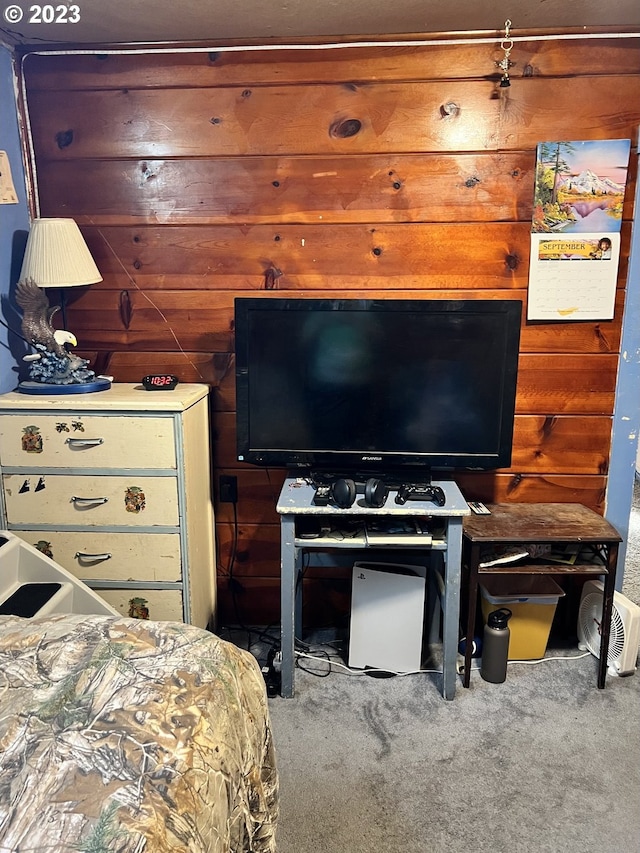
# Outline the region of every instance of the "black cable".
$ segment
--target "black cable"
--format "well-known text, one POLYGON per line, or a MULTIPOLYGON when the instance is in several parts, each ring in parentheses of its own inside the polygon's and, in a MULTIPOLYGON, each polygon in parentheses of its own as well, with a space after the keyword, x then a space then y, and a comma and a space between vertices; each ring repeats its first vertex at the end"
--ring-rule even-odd
POLYGON ((2 325, 9 331, 15 335, 20 338, 32 348, 33 348, 33 342, 29 341, 26 337, 14 329, 8 324, 0 318, 0 324, 2 325))
MULTIPOLYGON (((237 595, 238 589, 241 585, 234 576, 234 572, 237 554, 239 536, 237 506, 237 502, 233 501, 233 534, 229 559, 227 570, 221 569, 222 576, 226 577, 231 594, 237 625, 246 635, 246 648, 249 652, 255 641, 251 638, 255 633, 259 640, 272 646, 274 653, 279 650, 280 639, 271 636, 266 632, 271 628, 271 624, 264 629, 245 624, 240 611, 240 607, 237 595)), ((227 630, 231 638, 233 629, 231 626, 223 626, 221 632, 227 630)))
POLYGON ((237 623, 247 634, 247 650, 249 650, 252 644, 251 639, 251 629, 244 622, 240 614, 240 610, 237 598, 238 586, 241 586, 234 576, 234 572, 237 550, 239 533, 238 528, 237 502, 233 501, 233 534, 227 574, 228 578, 228 585, 230 590, 237 623))
POLYGON ((310 669, 300 663, 300 657, 296 658, 296 666, 305 672, 319 678, 327 678, 332 672, 331 663, 331 659, 325 650, 318 650, 318 652, 314 653, 314 657, 321 654, 324 655, 328 664, 328 669, 324 672, 318 672, 310 669))

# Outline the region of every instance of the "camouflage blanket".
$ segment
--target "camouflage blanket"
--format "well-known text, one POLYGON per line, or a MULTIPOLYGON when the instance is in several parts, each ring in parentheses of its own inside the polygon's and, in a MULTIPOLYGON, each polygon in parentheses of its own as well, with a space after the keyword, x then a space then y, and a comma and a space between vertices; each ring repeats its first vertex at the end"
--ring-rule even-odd
POLYGON ((278 808, 278 781, 263 677, 254 657, 196 626, 105 616, 53 616, 29 619, 0 616, 0 851, 115 851, 119 853, 179 851, 218 853, 272 853, 275 849, 275 830, 278 808))

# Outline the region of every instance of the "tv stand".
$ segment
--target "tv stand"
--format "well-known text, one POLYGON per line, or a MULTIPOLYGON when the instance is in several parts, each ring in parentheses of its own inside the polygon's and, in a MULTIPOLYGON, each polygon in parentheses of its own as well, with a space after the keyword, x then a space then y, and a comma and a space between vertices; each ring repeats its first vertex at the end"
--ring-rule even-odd
POLYGON ((308 477, 289 476, 285 481, 276 507, 281 519, 281 696, 288 699, 294 696, 295 636, 300 637, 302 629, 302 586, 299 582, 303 553, 308 550, 327 551, 339 548, 365 549, 376 548, 418 549, 441 552, 444 563, 444 591, 442 597, 442 694, 446 700, 454 699, 457 679, 457 653, 459 638, 459 622, 463 519, 471 512, 457 485, 451 481, 438 481, 431 484, 441 489, 445 497, 444 506, 427 500, 413 500, 398 505, 395 500, 397 489, 392 488, 383 507, 368 507, 361 498, 348 508, 314 504, 315 487, 308 477), (335 536, 338 524, 342 535, 335 536), (394 531, 394 521, 401 527, 394 531))

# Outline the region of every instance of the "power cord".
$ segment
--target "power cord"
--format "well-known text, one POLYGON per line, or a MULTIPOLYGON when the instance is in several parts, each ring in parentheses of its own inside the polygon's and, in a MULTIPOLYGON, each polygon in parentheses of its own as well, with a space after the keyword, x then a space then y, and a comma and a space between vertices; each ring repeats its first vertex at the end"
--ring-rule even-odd
POLYGON ((276 656, 276 650, 274 646, 269 651, 267 659, 267 664, 261 668, 265 683, 267 696, 273 698, 279 694, 281 689, 281 673, 275 669, 274 663, 276 656))
MULTIPOLYGON (((355 676, 370 675, 377 673, 395 677, 402 677, 411 675, 432 674, 443 674, 441 669, 424 669, 401 672, 370 667, 364 670, 351 668, 333 657, 325 649, 320 649, 314 654, 302 651, 295 651, 296 665, 304 671, 317 677, 327 677, 334 671, 332 667, 336 667, 342 672, 338 674, 346 674, 355 676), (299 659, 307 659, 329 665, 325 671, 318 672, 301 665, 299 659), (318 657, 320 653, 324 657, 318 657)), ((535 665, 552 661, 567 661, 578 660, 590 655, 590 651, 579 655, 571 656, 553 656, 532 660, 516 660, 508 661, 508 665, 535 665)), ((464 659, 460 655, 457 666, 458 675, 464 672, 464 659)), ((473 667, 475 672, 481 667, 473 667)))
MULTIPOLYGON (((510 667, 513 665, 536 665, 552 661, 567 661, 578 660, 589 656, 591 652, 586 652, 582 654, 573 656, 563 656, 557 655, 531 660, 511 660, 507 661, 507 666, 510 667)), ((464 657, 458 654, 457 669, 457 674, 462 675, 465 669, 464 664, 464 657)), ((479 671, 481 666, 473 666, 470 671, 479 671)))
POLYGON ((535 665, 551 661, 578 660, 591 655, 590 651, 585 653, 573 656, 553 656, 532 660, 514 660, 508 661, 508 665, 516 664, 525 665, 535 665))
POLYGON ((370 667, 364 670, 351 668, 340 661, 336 660, 327 652, 321 649, 315 654, 298 651, 295 652, 296 662, 299 668, 317 677, 326 677, 333 671, 331 667, 337 667, 347 674, 355 676, 368 676, 377 673, 399 677, 413 675, 435 673, 441 673, 441 670, 431 669, 423 669, 405 672, 398 672, 387 669, 370 667), (323 672, 316 672, 300 665, 299 661, 301 658, 328 664, 329 669, 323 672), (325 657, 318 657, 319 652, 325 657))

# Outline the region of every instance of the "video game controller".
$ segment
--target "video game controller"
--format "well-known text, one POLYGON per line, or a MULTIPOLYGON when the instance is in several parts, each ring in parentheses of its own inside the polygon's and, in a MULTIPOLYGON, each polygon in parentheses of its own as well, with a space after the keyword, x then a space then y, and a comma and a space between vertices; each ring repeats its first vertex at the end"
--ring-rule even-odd
POLYGON ((446 499, 444 492, 441 487, 430 485, 418 485, 402 484, 399 488, 395 498, 395 503, 401 505, 405 504, 407 500, 424 501, 430 501, 441 507, 445 505, 446 499))

